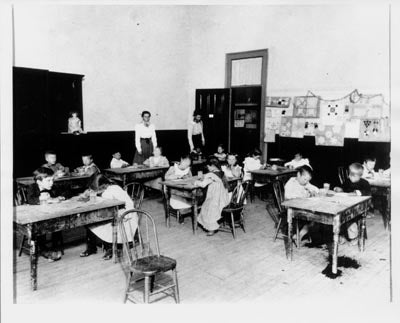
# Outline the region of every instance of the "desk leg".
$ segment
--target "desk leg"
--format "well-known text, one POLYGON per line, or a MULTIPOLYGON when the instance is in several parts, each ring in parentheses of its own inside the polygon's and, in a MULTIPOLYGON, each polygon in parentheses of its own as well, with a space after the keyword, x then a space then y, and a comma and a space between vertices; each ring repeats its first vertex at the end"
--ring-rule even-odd
POLYGON ((115 208, 114 211, 115 216, 114 217, 112 221, 112 252, 114 260, 114 263, 117 263, 117 224, 118 208, 115 208))
POLYGON ((194 216, 193 223, 193 234, 196 234, 198 226, 197 218, 198 216, 198 205, 197 196, 197 192, 193 192, 192 201, 193 212, 194 216))
POLYGON ((289 256, 291 261, 292 261, 293 251, 292 231, 293 212, 293 210, 292 208, 288 208, 287 213, 288 230, 288 234, 289 252, 289 256))
POLYGON ((365 238, 366 224, 366 220, 367 212, 368 208, 367 207, 365 211, 362 215, 361 220, 361 228, 360 232, 361 242, 360 251, 364 251, 365 249, 365 238))
POLYGON ((32 234, 32 228, 30 225, 28 228, 28 241, 30 248, 30 267, 31 283, 31 287, 33 291, 37 290, 37 275, 38 255, 38 249, 36 236, 32 234))
POLYGON ((337 268, 338 248, 339 243, 340 223, 340 215, 338 214, 334 216, 333 223, 333 242, 332 261, 332 272, 333 274, 337 274, 337 268))

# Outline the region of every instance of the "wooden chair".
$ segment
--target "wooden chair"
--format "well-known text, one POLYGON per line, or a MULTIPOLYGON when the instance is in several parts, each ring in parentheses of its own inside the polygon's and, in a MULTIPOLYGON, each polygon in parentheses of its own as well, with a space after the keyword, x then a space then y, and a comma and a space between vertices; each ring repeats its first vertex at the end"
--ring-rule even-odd
POLYGON ((339 166, 338 169, 338 174, 339 180, 341 185, 344 185, 343 184, 348 177, 348 169, 342 166, 339 166))
MULTIPOLYGON (((287 209, 281 204, 284 200, 284 184, 281 180, 273 181, 273 186, 274 198, 275 206, 267 205, 267 209, 269 214, 273 220, 275 224, 276 228, 273 241, 275 242, 277 238, 282 239, 288 236, 282 232, 280 238, 278 236, 282 227, 282 221, 286 221, 287 209)), ((297 236, 299 236, 299 224, 296 220, 296 226, 297 236)), ((298 246, 298 243, 295 242, 295 245, 298 246)))
MULTIPOLYGON (((135 286, 139 280, 144 280, 143 299, 144 303, 149 303, 150 297, 156 294, 162 293, 173 296, 166 291, 172 290, 175 302, 179 304, 179 294, 177 274, 176 268, 177 264, 176 260, 162 255, 160 253, 157 231, 154 220, 148 212, 136 209, 125 211, 118 219, 118 224, 122 240, 124 262, 127 267, 127 277, 124 301, 130 300, 135 303, 139 302, 133 296, 134 292, 138 290, 135 286), (160 274, 168 272, 172 270, 172 281, 165 285, 156 283, 155 278, 160 274), (136 212, 138 220, 137 226, 129 215, 136 212), (132 237, 136 236, 135 243, 132 243, 132 240, 127 237, 132 237), (156 285, 156 290, 153 289, 156 285)), ((161 281, 165 281, 165 275, 161 281)))
MULTIPOLYGON (((283 200, 284 202, 284 187, 282 181, 278 180, 273 182, 273 189, 274 195, 275 209, 269 208, 268 207, 268 212, 275 223, 276 229, 274 237, 274 243, 278 237, 282 224, 282 220, 285 219, 286 215, 286 210, 282 205, 283 200)), ((283 234, 282 238, 288 236, 283 234)))
POLYGON ((227 232, 231 232, 235 240, 236 236, 236 227, 241 227, 245 233, 245 223, 243 211, 244 209, 244 204, 247 194, 248 190, 250 186, 249 182, 245 182, 242 184, 238 183, 234 190, 232 194, 231 200, 228 206, 225 207, 222 211, 222 218, 223 224, 229 223, 230 230, 227 230, 224 226, 220 228, 220 231, 227 232))
POLYGON ((131 182, 123 187, 124 190, 128 193, 132 200, 133 200, 135 209, 141 209, 142 204, 144 196, 144 187, 142 183, 136 182, 131 182))

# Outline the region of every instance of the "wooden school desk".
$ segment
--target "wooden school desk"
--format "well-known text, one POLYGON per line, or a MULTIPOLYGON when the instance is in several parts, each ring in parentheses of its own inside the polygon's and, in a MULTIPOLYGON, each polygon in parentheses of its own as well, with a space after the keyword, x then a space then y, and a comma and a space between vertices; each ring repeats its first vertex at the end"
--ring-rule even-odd
POLYGON ((169 166, 163 167, 150 167, 143 165, 136 166, 131 166, 123 168, 113 168, 105 169, 104 173, 111 178, 116 179, 122 182, 123 187, 129 183, 135 181, 145 181, 153 179, 160 177, 163 177, 166 172, 169 168, 169 166))
POLYGON ((125 204, 118 200, 103 199, 100 196, 86 202, 78 201, 77 197, 56 204, 34 205, 23 205, 14 207, 14 228, 20 233, 28 237, 28 243, 30 247, 30 258, 31 286, 32 290, 37 290, 37 271, 38 255, 37 236, 73 228, 108 220, 113 220, 112 232, 113 238, 113 251, 114 261, 116 261, 116 252, 117 230, 116 222, 119 208, 125 204))
MULTIPOLYGON (((90 175, 82 175, 71 173, 70 175, 59 177, 54 177, 54 188, 56 189, 60 187, 67 189, 79 188, 83 189, 87 189, 90 179, 90 175)), ((17 184, 18 190, 23 193, 25 201, 26 199, 27 189, 30 185, 34 184, 34 179, 32 175, 28 177, 20 177, 15 180, 17 184)))
POLYGON ((251 175, 252 173, 253 182, 266 183, 272 183, 272 182, 277 180, 281 180, 285 181, 291 177, 293 177, 297 172, 297 170, 283 167, 278 167, 277 171, 270 168, 263 169, 250 171, 251 175))
POLYGON ((384 224, 385 228, 390 228, 391 222, 391 181, 390 177, 380 177, 378 176, 372 179, 367 179, 371 187, 371 192, 373 196, 384 197, 385 205, 382 211, 383 215, 384 224))
MULTIPOLYGON (((367 211, 370 205, 371 197, 367 196, 346 196, 342 193, 331 196, 326 196, 294 199, 283 202, 282 205, 288 209, 287 213, 288 231, 289 247, 290 259, 292 260, 293 249, 292 232, 292 222, 294 218, 321 223, 323 224, 332 225, 333 231, 333 244, 332 267, 332 273, 337 275, 337 262, 340 227, 347 222, 352 220, 361 215, 361 228, 359 227, 359 233, 358 244, 361 251, 365 250, 365 232, 367 211)), ((297 246, 301 243, 298 239, 297 246)))
MULTIPOLYGON (((167 205, 166 212, 168 212, 169 206, 169 202, 171 195, 171 190, 173 190, 173 195, 180 196, 191 200, 194 215, 193 234, 197 234, 196 233, 198 226, 197 222, 198 212, 198 205, 200 201, 203 197, 205 188, 200 187, 194 185, 194 182, 199 179, 197 175, 186 179, 172 180, 168 180, 160 182, 164 187, 167 196, 166 201, 167 205)), ((233 191, 236 186, 238 182, 242 178, 227 178, 229 186, 228 191, 233 191)))

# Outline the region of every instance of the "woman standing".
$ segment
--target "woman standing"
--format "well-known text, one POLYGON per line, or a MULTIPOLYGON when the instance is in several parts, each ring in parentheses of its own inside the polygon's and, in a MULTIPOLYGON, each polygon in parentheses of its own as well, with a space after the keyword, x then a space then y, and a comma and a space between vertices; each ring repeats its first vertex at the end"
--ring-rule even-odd
POLYGON ((190 148, 190 151, 193 151, 198 148, 202 151, 205 144, 205 140, 203 130, 203 123, 201 119, 201 115, 199 111, 195 110, 193 114, 193 121, 189 123, 188 132, 188 140, 190 148))
POLYGON ((148 111, 143 111, 141 115, 143 121, 135 126, 135 140, 136 152, 134 158, 133 163, 139 164, 143 164, 144 161, 151 157, 153 153, 154 147, 157 147, 157 140, 155 130, 155 126, 152 124, 150 122, 151 113, 148 111))

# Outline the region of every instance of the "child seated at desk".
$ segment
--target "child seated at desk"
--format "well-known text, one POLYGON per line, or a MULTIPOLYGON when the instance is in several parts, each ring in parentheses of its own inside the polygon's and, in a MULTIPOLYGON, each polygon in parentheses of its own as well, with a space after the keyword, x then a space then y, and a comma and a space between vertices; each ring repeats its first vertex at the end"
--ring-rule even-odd
POLYGON ((169 166, 169 162, 167 158, 166 157, 162 155, 162 148, 160 147, 156 147, 153 152, 153 156, 150 157, 142 163, 145 165, 151 167, 165 167, 169 166))
MULTIPOLYGON (((349 175, 346 179, 341 187, 335 187, 334 190, 336 192, 342 192, 349 193, 349 195, 364 196, 371 196, 371 188, 369 183, 366 179, 362 178, 363 172, 364 171, 363 166, 359 163, 354 163, 349 166, 349 175)), ((349 241, 353 245, 357 244, 358 232, 358 227, 356 222, 351 223, 347 224, 347 233, 349 241)), ((342 244, 346 242, 345 238, 342 236, 340 236, 340 243, 342 244)))
MULTIPOLYGON (((182 155, 179 163, 176 163, 172 166, 169 169, 165 175, 165 180, 172 180, 183 179, 187 178, 192 177, 192 175, 190 167, 191 163, 191 159, 189 155, 182 155)), ((172 194, 170 200, 170 206, 174 209, 178 209, 176 210, 190 208, 191 206, 190 201, 182 197, 178 196, 172 194)))
MULTIPOLYGON (((80 253, 80 257, 86 257, 97 252, 97 238, 101 239, 105 249, 103 257, 104 260, 110 260, 112 257, 112 225, 110 221, 106 223, 96 224, 86 226, 86 250, 80 253)), ((125 206, 117 211, 120 215, 126 211, 134 208, 134 203, 126 191, 105 176, 100 174, 97 179, 98 184, 97 195, 107 199, 116 199, 125 202, 125 206)), ((138 220, 136 212, 129 215, 131 229, 128 223, 125 224, 129 242, 133 240, 137 228, 138 220)), ((117 227, 117 243, 122 244, 121 234, 119 231, 119 227, 117 227)), ((86 191, 83 195, 84 196, 91 194, 86 191)))
POLYGON ((120 152, 116 152, 112 155, 113 157, 110 163, 110 168, 122 168, 130 166, 128 165, 130 164, 120 158, 122 158, 120 152))
POLYGON ((219 144, 217 147, 217 151, 214 155, 219 161, 220 162, 224 162, 226 161, 227 155, 224 150, 224 148, 222 144, 219 144))
MULTIPOLYGON (((290 178, 287 182, 284 187, 284 192, 285 200, 293 199, 298 198, 306 198, 318 195, 319 189, 315 186, 310 183, 312 176, 312 169, 306 165, 297 168, 297 176, 290 178)), ((312 222, 309 224, 304 224, 299 233, 299 238, 301 242, 302 238, 309 232, 309 229, 315 224, 312 222)))
POLYGON ((284 166, 293 169, 295 169, 302 166, 306 165, 310 167, 312 170, 312 168, 308 159, 303 157, 301 153, 296 153, 293 160, 284 164, 284 166))
POLYGON ((95 164, 93 160, 93 158, 91 154, 83 154, 82 157, 83 166, 78 167, 75 171, 79 174, 82 175, 87 175, 91 177, 91 179, 88 186, 93 189, 97 189, 95 180, 97 175, 100 174, 100 170, 95 164))
MULTIPOLYGON (((41 167, 34 171, 34 184, 28 187, 27 196, 27 203, 32 205, 45 204, 49 204, 58 203, 66 199, 61 196, 56 197, 56 193, 53 189, 53 182, 54 174, 52 170, 46 167, 41 167)), ((50 262, 60 260, 61 258, 61 252, 48 249, 46 245, 46 235, 40 235, 37 239, 38 248, 39 248, 40 255, 48 259, 50 262)), ((53 244, 57 242, 62 241, 62 234, 61 230, 56 232, 52 233, 52 238, 53 244)))
POLYGON ((375 169, 376 162, 376 158, 370 157, 366 157, 362 166, 363 166, 363 172, 362 177, 365 178, 374 178, 376 173, 374 169, 375 169))
MULTIPOLYGON (((260 162, 261 156, 261 152, 260 150, 256 148, 249 155, 249 156, 245 158, 244 162, 244 166, 243 168, 244 172, 243 181, 247 181, 252 180, 252 175, 249 171, 258 170, 264 168, 264 165, 260 162)), ((259 183, 257 182, 253 185, 256 187, 260 187, 266 185, 266 183, 259 183)))
POLYGON ((50 150, 45 152, 45 159, 47 163, 46 163, 41 166, 49 169, 53 172, 55 176, 62 176, 66 174, 67 173, 67 169, 59 163, 57 163, 57 157, 55 152, 50 150))
POLYGON ((201 187, 208 187, 205 200, 202 205, 200 213, 198 217, 198 223, 201 224, 204 229, 208 231, 206 236, 211 236, 218 232, 219 226, 218 220, 221 218, 222 209, 228 205, 230 201, 228 191, 228 184, 224 173, 221 169, 219 161, 216 157, 213 156, 208 159, 207 163, 208 173, 204 175, 203 180, 197 180, 194 184, 201 187))
POLYGON ((238 156, 236 154, 232 153, 228 153, 227 158, 227 165, 222 165, 221 168, 227 178, 231 178, 240 177, 242 176, 242 168, 238 165, 237 164, 237 160, 238 156))
MULTIPOLYGON (((162 148, 160 147, 156 147, 153 152, 153 156, 150 157, 146 160, 145 160, 143 164, 150 167, 167 167, 169 166, 169 162, 167 158, 166 157, 162 155, 162 148)), ((159 177, 152 180, 145 182, 145 186, 147 186, 159 191, 163 190, 162 189, 162 185, 160 183, 162 179, 163 178, 159 177)))

